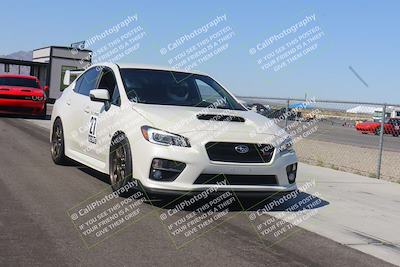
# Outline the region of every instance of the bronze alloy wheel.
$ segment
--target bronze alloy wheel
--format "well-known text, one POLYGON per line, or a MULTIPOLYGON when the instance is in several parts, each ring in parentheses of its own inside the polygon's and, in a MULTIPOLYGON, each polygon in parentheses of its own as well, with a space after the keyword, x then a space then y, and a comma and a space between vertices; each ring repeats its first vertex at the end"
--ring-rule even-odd
POLYGON ((121 187, 121 185, 126 177, 127 173, 126 168, 126 159, 127 157, 126 150, 123 145, 120 144, 112 153, 110 178, 112 186, 117 189, 121 187))
POLYGON ((65 155, 64 135, 63 130, 63 126, 60 119, 56 119, 53 125, 53 128, 51 140, 51 154, 52 158, 55 163, 60 165, 64 165, 68 163, 68 159, 65 155))
POLYGON ((109 173, 111 186, 114 191, 116 191, 121 188, 128 184, 128 182, 132 180, 132 159, 129 141, 123 134, 119 134, 114 140, 120 140, 110 148, 110 164, 109 173))
POLYGON ((57 124, 56 124, 53 131, 52 137, 52 141, 51 152, 53 157, 55 158, 59 157, 62 149, 63 149, 62 130, 61 125, 57 124))

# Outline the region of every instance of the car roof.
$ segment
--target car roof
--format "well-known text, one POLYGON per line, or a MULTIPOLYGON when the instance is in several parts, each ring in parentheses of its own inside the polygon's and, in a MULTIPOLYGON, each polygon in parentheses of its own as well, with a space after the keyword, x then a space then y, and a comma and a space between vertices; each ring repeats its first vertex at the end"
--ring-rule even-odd
POLYGON ((24 75, 14 74, 0 74, 0 78, 15 78, 28 79, 37 80, 37 77, 33 76, 24 75))
POLYGON ((207 74, 196 71, 194 71, 190 70, 190 71, 175 69, 171 67, 163 66, 152 65, 144 64, 140 64, 122 63, 118 63, 117 65, 121 68, 143 69, 154 70, 170 71, 187 73, 190 74, 196 74, 209 76, 207 74))

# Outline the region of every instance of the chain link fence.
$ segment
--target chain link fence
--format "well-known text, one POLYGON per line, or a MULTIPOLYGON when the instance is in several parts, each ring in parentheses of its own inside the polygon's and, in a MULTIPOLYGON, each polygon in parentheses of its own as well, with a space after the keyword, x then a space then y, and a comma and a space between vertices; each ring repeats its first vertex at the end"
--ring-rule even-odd
POLYGON ((276 121, 282 127, 286 128, 287 132, 291 134, 300 161, 305 163, 353 173, 374 178, 400 182, 400 105, 392 104, 306 99, 277 98, 242 96, 240 98, 248 108, 276 121))

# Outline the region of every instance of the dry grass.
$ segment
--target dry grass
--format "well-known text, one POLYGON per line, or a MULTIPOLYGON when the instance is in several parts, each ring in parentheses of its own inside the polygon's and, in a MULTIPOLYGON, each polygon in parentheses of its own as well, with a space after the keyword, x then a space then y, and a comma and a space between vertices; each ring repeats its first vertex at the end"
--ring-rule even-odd
MULTIPOLYGON (((320 166, 367 176, 372 178, 376 178, 376 165, 378 154, 378 149, 363 148, 355 146, 332 143, 307 139, 303 139, 295 144, 296 151, 300 161, 313 165, 320 166)), ((383 155, 381 171, 381 179, 397 182, 400 182, 400 168, 396 168, 399 164, 400 153, 384 151, 383 155)))

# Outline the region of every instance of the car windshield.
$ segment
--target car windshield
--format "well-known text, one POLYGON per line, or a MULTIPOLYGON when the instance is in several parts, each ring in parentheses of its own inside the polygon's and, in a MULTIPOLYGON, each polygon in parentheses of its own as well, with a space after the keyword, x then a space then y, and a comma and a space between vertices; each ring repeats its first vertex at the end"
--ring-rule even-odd
POLYGON ((0 85, 7 86, 27 87, 34 88, 39 88, 39 86, 36 80, 32 79, 23 78, 7 77, 0 77, 0 85))
POLYGON ((204 107, 238 110, 246 110, 240 104, 215 81, 208 76, 178 72, 157 70, 135 69, 127 69, 121 69, 121 75, 129 99, 135 102, 149 104, 183 106, 204 107))

